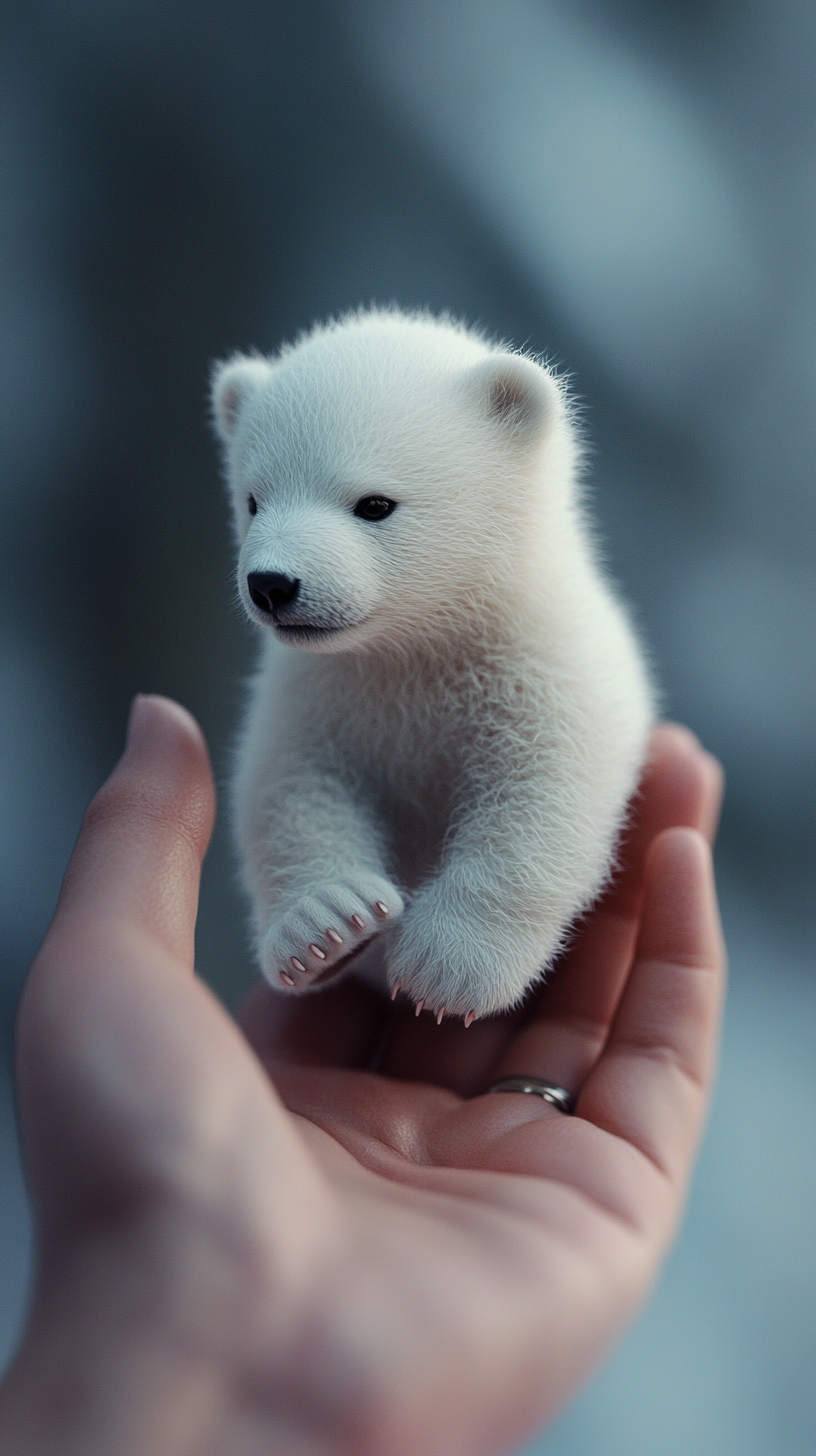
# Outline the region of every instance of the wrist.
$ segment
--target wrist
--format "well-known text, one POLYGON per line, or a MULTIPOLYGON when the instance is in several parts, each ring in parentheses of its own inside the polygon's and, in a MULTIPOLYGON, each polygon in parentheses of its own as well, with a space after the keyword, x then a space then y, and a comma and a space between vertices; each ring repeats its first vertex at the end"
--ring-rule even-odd
POLYGON ((115 1361, 90 1356, 97 1368, 78 1372, 75 1357, 69 1369, 55 1369, 48 1352, 25 1346, 0 1389, 0 1450, 4 1456, 140 1456, 197 1456, 205 1450, 209 1456, 230 1456, 256 1425, 262 1446, 280 1456, 340 1456, 341 1446, 323 1433, 308 1430, 284 1411, 265 1404, 256 1413, 231 1406, 222 1372, 167 1364, 160 1351, 120 1350, 115 1361))
POLYGON ((95 1255, 77 1260, 71 1279, 59 1278, 58 1287, 40 1293, 35 1301, 21 1347, 0 1389, 0 1451, 3 1456, 182 1456, 233 1456, 257 1427, 256 1444, 281 1456, 340 1456, 349 1449, 308 1410, 293 1409, 290 1387, 269 1377, 270 1390, 253 1390, 254 1381, 243 1379, 237 1352, 224 1349, 216 1331, 198 1339, 169 1320, 164 1300, 157 1306, 137 1289, 139 1279, 120 1278, 121 1260, 99 1260, 95 1255))

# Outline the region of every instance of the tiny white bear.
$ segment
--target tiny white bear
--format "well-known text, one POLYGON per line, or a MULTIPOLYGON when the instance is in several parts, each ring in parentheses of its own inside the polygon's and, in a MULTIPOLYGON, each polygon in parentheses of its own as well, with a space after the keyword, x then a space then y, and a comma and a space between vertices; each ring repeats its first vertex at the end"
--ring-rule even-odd
POLYGON ((264 642, 234 767, 234 822, 261 968, 273 987, 294 995, 321 988, 349 969, 383 977, 424 1009, 472 1020, 513 1007, 544 973, 609 876, 628 801, 637 784, 654 709, 650 676, 627 616, 604 577, 579 494, 580 443, 566 390, 549 368, 445 318, 370 310, 320 326, 272 358, 237 355, 215 368, 212 405, 235 511, 238 597, 264 642))

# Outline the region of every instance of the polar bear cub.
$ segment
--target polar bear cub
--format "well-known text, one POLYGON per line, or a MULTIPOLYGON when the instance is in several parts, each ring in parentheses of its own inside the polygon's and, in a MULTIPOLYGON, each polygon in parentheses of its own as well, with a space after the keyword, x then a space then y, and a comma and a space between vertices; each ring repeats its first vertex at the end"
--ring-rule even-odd
POLYGON ((384 977, 422 1008, 471 1020, 512 1007, 544 972, 609 875, 628 799, 636 786, 654 708, 649 678, 629 622, 600 570, 577 490, 579 447, 564 388, 548 369, 448 320, 391 311, 364 312, 318 328, 273 358, 234 356, 214 372, 213 405, 234 507, 240 601, 262 636, 261 658, 236 756, 234 819, 261 967, 272 985, 295 996, 324 986, 352 966, 384 977))

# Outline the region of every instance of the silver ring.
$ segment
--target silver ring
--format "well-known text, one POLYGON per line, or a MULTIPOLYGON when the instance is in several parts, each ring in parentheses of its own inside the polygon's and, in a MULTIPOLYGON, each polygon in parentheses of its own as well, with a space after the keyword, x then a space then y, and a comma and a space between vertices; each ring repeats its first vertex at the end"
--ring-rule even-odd
POLYGON ((488 1093, 522 1093, 538 1096, 569 1116, 574 1112, 575 1102, 572 1096, 564 1089, 556 1085, 540 1079, 524 1076, 511 1076, 498 1080, 487 1089, 488 1093))

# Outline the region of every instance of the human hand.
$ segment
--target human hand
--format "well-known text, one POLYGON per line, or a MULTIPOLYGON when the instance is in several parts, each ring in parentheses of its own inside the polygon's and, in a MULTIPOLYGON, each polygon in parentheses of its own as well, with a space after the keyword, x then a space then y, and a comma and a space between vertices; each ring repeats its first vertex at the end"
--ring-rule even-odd
POLYGON ((214 817, 212 781, 201 735, 184 711, 158 698, 136 703, 128 750, 89 810, 51 930, 32 970, 21 1008, 18 1040, 20 1125, 38 1232, 37 1284, 29 1324, 0 1408, 0 1446, 10 1456, 58 1452, 63 1456, 241 1456, 271 1451, 308 1456, 486 1456, 510 1449, 560 1408, 620 1332, 647 1291, 674 1230, 711 1081, 723 961, 707 848, 719 800, 719 771, 683 729, 657 729, 621 876, 581 929, 563 963, 523 1013, 465 1027, 391 1007, 353 979, 300 1002, 260 989, 244 1011, 244 1037, 191 969, 199 869, 214 817), (544 1077, 579 1094, 574 1118, 526 1095, 478 1095, 497 1078, 515 1072, 544 1077))

